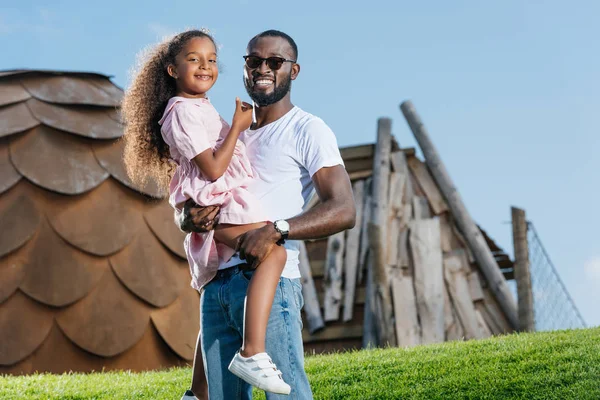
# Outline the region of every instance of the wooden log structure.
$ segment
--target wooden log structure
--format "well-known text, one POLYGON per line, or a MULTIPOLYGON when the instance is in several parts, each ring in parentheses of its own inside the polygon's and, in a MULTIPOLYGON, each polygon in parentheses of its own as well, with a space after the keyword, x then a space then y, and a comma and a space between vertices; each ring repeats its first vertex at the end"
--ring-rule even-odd
MULTIPOLYGON (((323 352, 391 345, 405 347, 452 340, 474 340, 493 335, 512 332, 514 328, 496 295, 490 282, 458 222, 462 214, 457 215, 428 163, 418 159, 414 149, 401 149, 391 135, 391 121, 382 118, 378 123, 378 142, 374 145, 363 145, 341 150, 351 179, 357 208, 357 224, 353 229, 329 238, 306 243, 306 255, 300 258, 310 260, 312 284, 317 294, 310 294, 310 278, 305 296, 306 307, 303 314, 305 349, 310 352, 323 352)), ((502 279, 512 276, 512 261, 482 229, 486 245, 497 260, 502 260, 502 279)), ((313 199, 306 210, 318 202, 313 199)))
POLYGON ((512 326, 516 328, 519 324, 516 304, 511 292, 479 228, 475 225, 462 200, 424 126, 413 105, 410 101, 402 102, 400 107, 423 153, 425 161, 439 188, 446 200, 461 232, 464 236, 477 262, 485 276, 489 286, 512 326))

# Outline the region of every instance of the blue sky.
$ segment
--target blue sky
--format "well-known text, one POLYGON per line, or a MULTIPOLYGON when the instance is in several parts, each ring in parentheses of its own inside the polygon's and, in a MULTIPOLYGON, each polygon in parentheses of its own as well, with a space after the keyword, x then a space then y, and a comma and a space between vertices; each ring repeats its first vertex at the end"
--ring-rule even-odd
POLYGON ((242 83, 242 57, 248 39, 264 29, 281 29, 295 38, 299 47, 300 76, 293 86, 293 103, 323 118, 336 133, 340 146, 374 142, 377 117, 392 117, 394 134, 403 147, 416 144, 398 108, 400 101, 413 100, 473 218, 512 255, 510 205, 522 207, 535 225, 553 261, 588 325, 600 325, 600 234, 600 193, 599 182, 600 158, 596 155, 600 146, 600 48, 599 1, 515 1, 491 2, 463 1, 406 1, 332 2, 318 1, 255 3, 249 0, 204 2, 147 0, 142 3, 107 0, 101 2, 20 0, 9 7, 0 3, 0 69, 28 68, 91 71, 112 75, 116 85, 127 87, 128 73, 138 52, 164 35, 192 27, 210 27, 220 45, 221 74, 210 98, 225 118, 230 119, 235 95, 247 99, 242 83))

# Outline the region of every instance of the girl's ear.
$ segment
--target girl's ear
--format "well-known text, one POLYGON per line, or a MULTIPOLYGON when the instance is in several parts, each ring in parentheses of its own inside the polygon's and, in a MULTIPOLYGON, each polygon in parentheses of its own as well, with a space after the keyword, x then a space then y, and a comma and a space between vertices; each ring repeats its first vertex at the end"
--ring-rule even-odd
POLYGON ((175 79, 177 79, 176 69, 175 65, 171 64, 169 64, 167 68, 167 71, 169 75, 175 79))

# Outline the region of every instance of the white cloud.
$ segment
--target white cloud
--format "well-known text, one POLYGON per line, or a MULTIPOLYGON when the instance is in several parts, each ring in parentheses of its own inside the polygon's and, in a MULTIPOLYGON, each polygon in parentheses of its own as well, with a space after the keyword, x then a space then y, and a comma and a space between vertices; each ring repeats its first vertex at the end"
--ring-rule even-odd
POLYGON ((33 15, 25 15, 15 10, 10 9, 0 10, 0 34, 9 34, 25 32, 33 32, 42 35, 46 35, 60 32, 59 23, 54 12, 46 8, 37 8, 31 14, 33 15))
POLYGON ((159 23, 149 23, 148 25, 148 29, 155 35, 157 39, 162 39, 166 37, 174 35, 176 32, 176 30, 159 23))
POLYGON ((597 257, 590 259, 584 263, 584 271, 586 278, 592 279, 598 281, 596 282, 600 283, 600 256, 597 256, 597 257))

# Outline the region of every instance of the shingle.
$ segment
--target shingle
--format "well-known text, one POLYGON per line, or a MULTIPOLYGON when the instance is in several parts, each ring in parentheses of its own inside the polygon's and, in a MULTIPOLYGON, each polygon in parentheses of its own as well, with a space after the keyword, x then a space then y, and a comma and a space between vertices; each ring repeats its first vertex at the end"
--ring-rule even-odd
POLYGON ((151 318, 159 333, 172 350, 185 360, 193 360, 196 339, 187 332, 196 332, 200 323, 199 316, 199 297, 198 292, 188 286, 183 291, 183 292, 176 301, 167 307, 153 311, 151 318))
POLYGON ((25 276, 19 288, 30 297, 46 305, 57 307, 63 307, 73 303, 83 298, 96 286, 103 275, 109 268, 108 262, 105 258, 93 257, 71 247, 55 233, 44 219, 31 246, 24 251, 26 255, 25 270, 25 276))
POLYGON ((26 102, 22 102, 9 105, 0 108, 0 137, 7 136, 30 129, 40 124, 40 122, 33 115, 27 106, 27 102, 32 100, 31 99, 26 102))
POLYGON ((129 349, 139 341, 148 327, 150 311, 150 307, 130 294, 126 288, 121 284, 111 269, 108 269, 100 281, 89 295, 58 314, 56 318, 59 326, 68 338, 83 349, 97 355, 105 357, 113 357, 129 349))
POLYGON ((34 201, 30 196, 31 192, 27 190, 27 184, 19 184, 0 198, 0 239, 0 257, 4 256, 17 249, 23 245, 33 237, 41 220, 41 215, 34 201))
POLYGON ((110 90, 110 86, 114 87, 110 81, 100 78, 84 78, 73 76, 29 75, 21 78, 20 81, 24 88, 34 97, 39 100, 50 103, 88 105, 113 107, 119 106, 122 96, 122 92, 116 88, 110 90), (99 81, 106 82, 106 84, 99 83, 94 85, 94 81, 99 81))
POLYGON ((31 98, 26 103, 35 118, 46 125, 64 131, 95 139, 114 139, 122 136, 123 127, 120 123, 110 116, 108 111, 104 108, 92 107, 72 107, 47 103, 31 98))
POLYGON ((183 244, 185 234, 177 228, 174 222, 174 212, 167 202, 165 201, 158 203, 144 213, 144 218, 151 230, 156 236, 167 248, 180 257, 185 259, 186 255, 183 244))
POLYGON ((143 187, 133 184, 126 172, 123 162, 124 141, 121 140, 107 142, 101 141, 97 141, 92 146, 96 158, 102 167, 114 178, 123 184, 135 190, 137 190, 152 197, 159 198, 165 197, 165 193, 161 192, 158 186, 154 180, 149 180, 143 187))
POLYGON ((16 291, 9 299, 0 305, 0 326, 2 326, 2 340, 0 340, 0 365, 11 365, 20 361, 32 353, 36 348, 40 346, 48 334, 52 325, 54 313, 51 309, 32 300, 19 291, 16 291))
POLYGON ((4 302, 17 290, 23 279, 24 275, 25 252, 14 251, 10 254, 0 258, 0 282, 3 282, 0 286, 0 305, 4 302))
POLYGON ((85 139, 43 125, 34 128, 14 138, 10 144, 10 155, 12 163, 20 174, 24 176, 37 185, 50 190, 65 194, 80 194, 88 191, 102 183, 109 175, 98 163, 89 144, 85 139))
POLYGON ((1 194, 12 187, 20 180, 22 176, 18 172, 10 160, 9 153, 9 145, 8 138, 0 138, 0 194, 1 194))
POLYGON ((118 253, 110 257, 110 263, 116 275, 125 286, 139 297, 155 307, 164 307, 176 300, 183 286, 176 273, 176 262, 170 254, 144 224, 131 244, 118 253), (140 265, 145 266, 140 269, 140 265))
POLYGON ((2 84, 2 89, 0 92, 0 106, 3 106, 15 103, 21 102, 30 98, 32 96, 25 89, 21 84, 19 80, 12 81, 7 81, 2 84))
POLYGON ((122 249, 130 243, 144 224, 141 211, 136 204, 136 195, 112 179, 108 179, 97 188, 83 195, 64 201, 49 217, 50 223, 59 235, 72 245, 84 251, 94 255, 105 256, 112 254, 122 249))

